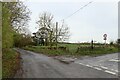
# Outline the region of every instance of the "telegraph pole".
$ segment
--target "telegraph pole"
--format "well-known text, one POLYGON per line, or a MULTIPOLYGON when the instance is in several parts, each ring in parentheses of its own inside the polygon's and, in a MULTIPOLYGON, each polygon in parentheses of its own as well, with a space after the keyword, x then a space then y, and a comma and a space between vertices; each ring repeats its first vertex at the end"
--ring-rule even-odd
POLYGON ((56 22, 56 50, 57 48, 57 42, 58 32, 57 34, 58 30, 58 22, 56 22))

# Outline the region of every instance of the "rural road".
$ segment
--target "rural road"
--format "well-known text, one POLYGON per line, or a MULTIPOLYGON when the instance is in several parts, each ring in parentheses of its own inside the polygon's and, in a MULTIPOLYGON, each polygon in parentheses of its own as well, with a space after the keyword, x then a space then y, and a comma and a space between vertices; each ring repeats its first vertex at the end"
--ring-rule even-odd
POLYGON ((75 63, 76 63, 89 67, 99 70, 101 70, 108 73, 115 75, 119 76, 118 75, 118 70, 119 72, 118 67, 118 62, 120 62, 120 60, 118 58, 118 53, 112 53, 114 54, 109 54, 95 57, 85 57, 87 58, 83 57, 83 59, 81 58, 76 60, 75 63))
POLYGON ((66 64, 61 62, 55 59, 54 59, 51 57, 46 56, 42 54, 38 54, 33 52, 21 49, 15 49, 19 52, 20 52, 22 60, 22 71, 18 71, 18 72, 15 77, 16 78, 116 78, 119 76, 111 74, 110 74, 101 70, 99 70, 86 66, 85 66, 81 64, 77 64, 81 61, 79 60, 74 63, 68 64, 66 64))

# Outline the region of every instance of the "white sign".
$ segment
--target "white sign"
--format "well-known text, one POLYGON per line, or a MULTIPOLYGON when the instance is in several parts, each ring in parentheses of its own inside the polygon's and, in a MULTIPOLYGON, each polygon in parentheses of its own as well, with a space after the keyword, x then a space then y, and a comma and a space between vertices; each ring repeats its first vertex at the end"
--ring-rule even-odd
POLYGON ((106 39, 107 41, 107 34, 104 34, 103 36, 105 41, 106 39))

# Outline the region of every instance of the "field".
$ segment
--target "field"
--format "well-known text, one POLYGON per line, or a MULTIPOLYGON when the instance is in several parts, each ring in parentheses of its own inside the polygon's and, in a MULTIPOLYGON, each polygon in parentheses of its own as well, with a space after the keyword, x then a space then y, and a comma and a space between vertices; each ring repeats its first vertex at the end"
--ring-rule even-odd
POLYGON ((82 56, 87 55, 92 56, 96 56, 100 55, 113 53, 118 52, 118 50, 117 46, 111 45, 106 45, 106 46, 102 44, 95 44, 93 50, 90 45, 91 44, 79 44, 71 43, 73 44, 67 43, 59 43, 57 48, 57 50, 55 46, 51 47, 47 46, 28 46, 23 48, 29 50, 36 52, 45 54, 51 56, 66 55, 82 56))

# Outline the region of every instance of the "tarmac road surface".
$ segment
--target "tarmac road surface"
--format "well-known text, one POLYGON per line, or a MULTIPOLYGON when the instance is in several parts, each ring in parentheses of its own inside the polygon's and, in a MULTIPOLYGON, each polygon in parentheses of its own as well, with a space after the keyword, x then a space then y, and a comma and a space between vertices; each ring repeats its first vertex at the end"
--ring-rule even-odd
POLYGON ((118 59, 118 54, 120 53, 111 53, 113 54, 108 54, 100 56, 94 57, 85 57, 87 58, 83 57, 83 59, 81 58, 76 60, 75 63, 76 63, 86 66, 90 67, 94 69, 101 70, 110 74, 112 74, 118 76, 118 70, 119 72, 118 67, 118 62, 120 62, 119 57, 118 59))
POLYGON ((21 60, 22 64, 21 62, 22 70, 18 71, 16 75, 15 74, 15 78, 117 78, 117 75, 110 74, 101 70, 98 70, 84 65, 76 63, 66 64, 61 62, 57 60, 42 54, 38 54, 34 52, 29 51, 21 49, 15 49, 19 52, 20 52, 22 60, 21 58, 21 60))

